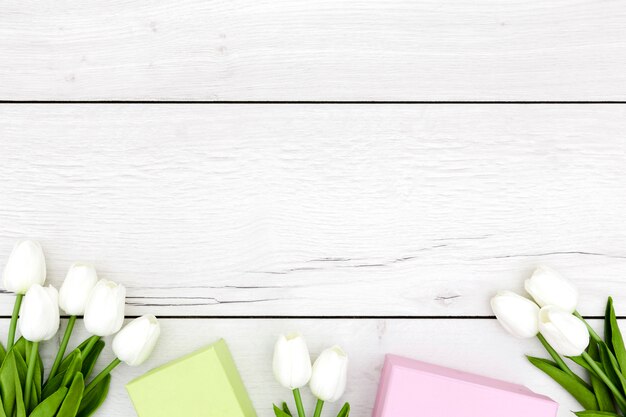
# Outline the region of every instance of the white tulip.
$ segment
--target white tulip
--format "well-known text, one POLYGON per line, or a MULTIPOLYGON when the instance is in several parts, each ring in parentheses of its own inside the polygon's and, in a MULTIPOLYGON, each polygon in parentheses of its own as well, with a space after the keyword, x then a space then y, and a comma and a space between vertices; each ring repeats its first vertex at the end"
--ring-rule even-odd
POLYGON ((286 336, 281 334, 275 345, 273 360, 273 370, 276 380, 283 386, 292 390, 305 386, 308 382, 311 376, 312 368, 309 352, 304 338, 298 333, 294 333, 286 336))
POLYGON ((76 316, 84 314, 87 302, 91 292, 98 280, 95 268, 91 264, 78 263, 74 263, 70 268, 62 285, 59 291, 59 305, 67 314, 76 316))
POLYGON ((347 376, 348 358, 344 351, 338 346, 334 346, 323 351, 314 363, 311 378, 309 385, 312 393, 320 400, 329 402, 333 402, 339 399, 345 391, 347 376))
POLYGON ((100 279, 94 287, 88 299, 84 315, 84 320, 85 326, 90 333, 100 336, 106 336, 114 334, 121 328, 124 318, 124 313, 126 290, 123 285, 104 279, 100 279))
POLYGON ((532 301, 511 291, 499 291, 491 300, 491 306, 494 313, 500 324, 510 333, 514 336, 520 338, 531 338, 536 336, 538 332, 538 319, 539 307, 532 301))
POLYGON ((160 334, 160 326, 158 321, 154 315, 145 315, 135 319, 126 325, 115 337, 113 341, 112 348, 117 358, 131 366, 137 366, 143 363, 149 357, 153 350, 160 334))
POLYGON ((575 312, 578 302, 578 291, 571 283, 554 270, 546 266, 539 266, 533 273, 531 277, 525 281, 525 289, 541 307, 549 305, 554 305, 568 312, 575 312))
POLYGON ((58 302, 58 292, 53 286, 43 287, 38 284, 33 284, 26 293, 21 306, 20 315, 18 323, 19 329, 25 339, 34 342, 38 342, 51 339, 56 333, 59 327, 60 321, 58 302))
POLYGON ((39 243, 31 240, 23 240, 16 243, 5 267, 3 277, 5 290, 20 294, 25 294, 28 289, 34 284, 44 285, 46 277, 46 266, 43 251, 39 243))
POLYGON ((539 328, 541 333, 550 345, 560 354, 564 356, 577 356, 583 353, 589 343, 589 333, 584 323, 572 314, 555 306, 548 306, 540 308, 539 317, 539 328))

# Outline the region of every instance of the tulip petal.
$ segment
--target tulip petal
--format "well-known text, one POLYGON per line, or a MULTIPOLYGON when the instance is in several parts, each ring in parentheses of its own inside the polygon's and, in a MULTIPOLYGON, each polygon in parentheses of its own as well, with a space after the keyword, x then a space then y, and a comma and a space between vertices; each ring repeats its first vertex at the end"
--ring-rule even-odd
POLYGON ((291 390, 302 387, 308 383, 310 379, 312 370, 309 352, 304 338, 298 333, 294 333, 287 336, 281 335, 278 339, 275 345, 273 359, 273 372, 276 379, 281 385, 291 390))
POLYGON ((555 306, 548 306, 540 308, 539 317, 539 329, 541 333, 556 352, 564 356, 577 356, 583 353, 588 346, 590 337, 586 326, 581 320, 572 314, 555 306))
POLYGON ((568 312, 573 313, 576 309, 578 302, 578 291, 570 282, 553 269, 546 266, 539 266, 533 273, 531 277, 525 281, 525 289, 541 307, 551 305, 556 306, 568 312))
POLYGON ((80 315, 84 314, 89 297, 98 280, 97 274, 95 269, 92 265, 83 263, 74 263, 69 269, 64 281, 59 291, 59 305, 68 315, 80 315))
POLYGON ((46 278, 46 268, 45 259, 41 245, 37 242, 29 240, 23 240, 17 242, 14 247, 5 267, 3 275, 4 286, 6 290, 20 294, 25 294, 30 287, 35 284, 43 285, 46 278))
POLYGON ((117 333, 120 329, 124 320, 124 314, 126 290, 123 285, 104 279, 100 279, 94 287, 90 294, 85 310, 84 321, 85 326, 90 333, 99 336, 108 336, 117 333))
POLYGON ((144 315, 128 323, 115 337, 112 344, 113 350, 118 359, 122 360, 131 366, 137 366, 143 363, 150 355, 155 346, 160 334, 160 326, 158 320, 152 315, 144 315))
POLYGON ((511 291, 499 291, 491 300, 491 307, 498 321, 502 327, 514 336, 520 338, 531 338, 536 336, 538 332, 538 318, 539 308, 534 302, 511 291))

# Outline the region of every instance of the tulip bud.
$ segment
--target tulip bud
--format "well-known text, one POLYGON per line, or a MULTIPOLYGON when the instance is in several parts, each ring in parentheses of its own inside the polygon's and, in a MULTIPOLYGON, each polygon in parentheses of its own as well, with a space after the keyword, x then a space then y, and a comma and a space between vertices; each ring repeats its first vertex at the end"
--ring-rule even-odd
POLYGON ((113 341, 112 348, 117 358, 131 366, 137 366, 145 362, 152 352, 155 346, 160 333, 160 326, 155 316, 151 315, 145 315, 135 319, 126 325, 115 337, 113 341))
POLYGON ((91 264, 78 263, 74 263, 70 268, 62 285, 59 291, 59 305, 67 314, 76 316, 84 314, 88 298, 91 292, 98 280, 95 268, 91 264))
POLYGON ((60 321, 58 302, 58 292, 53 286, 43 287, 38 284, 33 284, 26 293, 21 306, 20 315, 18 323, 19 329, 25 339, 34 342, 38 342, 51 339, 56 333, 59 327, 60 321))
POLYGON ((308 349, 305 340, 299 333, 286 335, 281 335, 275 345, 273 361, 273 370, 276 380, 283 386, 292 390, 299 388, 306 385, 311 377, 312 368, 308 349))
POLYGON ((491 300, 491 307, 499 322, 506 330, 514 336, 520 338, 531 338, 536 336, 538 332, 538 318, 539 308, 534 302, 511 291, 499 291, 491 300))
POLYGON ((343 395, 346 386, 348 357, 338 345, 323 351, 314 363, 310 383, 311 392, 319 399, 323 401, 332 402, 336 401, 343 395))
POLYGON ((23 240, 16 243, 5 267, 3 276, 5 290, 24 295, 33 284, 43 285, 46 277, 46 266, 43 251, 39 243, 31 240, 23 240))
POLYGON ((539 329, 541 333, 550 345, 560 354, 564 356, 577 356, 582 354, 589 344, 589 333, 584 323, 572 314, 555 306, 548 306, 540 308, 539 317, 539 329))
POLYGON ((84 317, 85 326, 90 333, 100 336, 106 336, 114 334, 121 328, 124 318, 124 313, 126 289, 123 285, 104 279, 100 279, 92 290, 87 302, 84 317))
POLYGON ((553 305, 571 313, 576 310, 578 302, 578 291, 573 285, 554 270, 546 266, 539 266, 533 273, 531 277, 525 281, 525 289, 541 307, 549 305, 553 305))

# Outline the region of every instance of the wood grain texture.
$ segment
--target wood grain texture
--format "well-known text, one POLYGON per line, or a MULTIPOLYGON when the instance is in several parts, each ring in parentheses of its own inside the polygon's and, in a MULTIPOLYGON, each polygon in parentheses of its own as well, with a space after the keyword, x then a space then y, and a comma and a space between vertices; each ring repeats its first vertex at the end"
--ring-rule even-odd
MULTIPOLYGON (((47 253, 51 283, 59 285, 68 266, 75 260, 93 261, 101 275, 128 285, 128 314, 282 316, 458 316, 491 315, 487 300, 498 288, 522 289, 522 282, 537 264, 548 263, 573 280, 582 292, 582 314, 602 315, 606 295, 614 294, 619 314, 626 314, 626 192, 624 181, 626 106, 614 106, 306 105, 127 105, 0 105, 0 256, 3 264, 15 239, 26 236, 40 240, 47 253)), ((1 295, 0 313, 10 315, 11 303, 1 295)))
POLYGON ((330 100, 625 100, 626 92, 626 11, 621 1, 574 0, 506 2, 494 0, 465 1, 403 0, 373 2, 366 0, 217 0, 149 1, 121 0, 64 2, 4 0, 0 20, 0 99, 23 100, 330 100))
MULTIPOLYGON (((310 320, 208 319, 162 319, 162 338, 148 362, 135 369, 121 364, 114 372, 109 396, 97 416, 124 417, 135 415, 124 385, 152 368, 184 355, 222 338, 228 343, 259 417, 273 417, 270 404, 286 400, 293 404, 290 392, 282 387, 274 380, 271 364, 274 343, 279 334, 299 330, 306 338, 313 358, 331 344, 340 344, 350 357, 347 391, 342 399, 351 403, 353 416, 370 417, 385 353, 393 353, 525 385, 537 392, 549 396, 561 404, 558 417, 575 417, 569 410, 579 410, 580 406, 554 382, 534 368, 525 359, 524 354, 547 357, 537 340, 518 340, 508 335, 495 320, 310 320)), ((45 344, 42 353, 47 370, 56 353, 57 339, 45 344)), ((102 357, 96 366, 97 372, 112 360, 109 340, 102 357)), ((325 415, 335 415, 341 406, 340 402, 325 406, 325 415)), ((315 402, 306 388, 303 392, 307 408, 312 410, 315 402)), ((82 322, 78 322, 75 344, 85 336, 82 322)), ((0 321, 3 338, 6 334, 8 320, 0 321)))

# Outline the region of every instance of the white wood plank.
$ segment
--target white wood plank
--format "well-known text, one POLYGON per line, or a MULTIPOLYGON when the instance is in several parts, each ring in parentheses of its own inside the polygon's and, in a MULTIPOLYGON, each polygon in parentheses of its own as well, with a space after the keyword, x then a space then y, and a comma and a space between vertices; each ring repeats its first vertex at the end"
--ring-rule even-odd
POLYGON ((0 19, 0 98, 17 100, 86 99, 275 100, 624 100, 626 96, 626 11, 621 1, 576 0, 505 2, 494 0, 465 1, 403 0, 373 2, 366 0, 222 0, 148 1, 124 0, 65 2, 4 0, 0 19))
MULTIPOLYGON (((0 261, 3 265, 15 239, 25 236, 41 240, 48 255, 51 283, 59 285, 71 261, 93 261, 103 276, 129 285, 129 314, 152 312, 165 315, 444 315, 491 315, 487 299, 499 288, 522 289, 522 281, 538 263, 551 264, 573 280, 581 290, 583 314, 601 315, 606 295, 614 294, 620 314, 626 314, 626 190, 624 180, 626 106, 455 106, 185 105, 114 106, 110 105, 4 105, 0 109, 0 261)), ((10 314, 11 302, 3 294, 0 313, 10 314)))
MULTIPOLYGON (((393 353, 525 385, 536 392, 549 396, 560 404, 559 417, 574 416, 568 410, 580 410, 580 406, 554 382, 534 368, 526 361, 524 354, 547 357, 537 340, 516 340, 503 331, 495 320, 322 320, 194 319, 162 320, 162 338, 152 358, 142 366, 135 368, 122 365, 115 369, 109 396, 98 416, 122 417, 134 415, 130 401, 124 387, 127 382, 152 368, 191 352, 222 337, 229 345, 259 417, 272 417, 271 403, 290 399, 290 392, 279 386, 272 375, 271 362, 274 341, 279 334, 299 330, 306 336, 313 357, 331 344, 340 344, 350 356, 349 376, 346 393, 343 399, 350 402, 355 416, 370 416, 385 352, 393 353)), ((58 339, 45 345, 42 352, 46 370, 55 356, 58 339)), ((101 370, 113 357, 108 343, 96 369, 101 370)), ((80 321, 75 342, 87 336, 80 321)), ((327 415, 335 415, 341 404, 328 405, 327 415)), ((310 409, 314 405, 314 400, 305 389, 305 402, 310 409)), ((1 320, 2 338, 6 337, 7 320, 1 320)))

